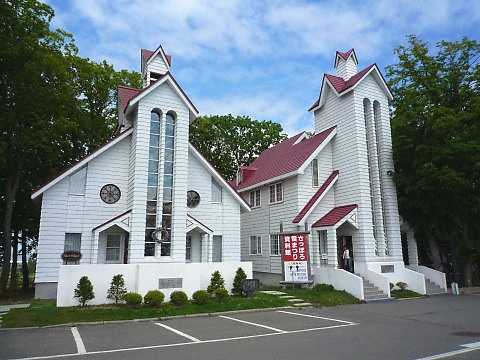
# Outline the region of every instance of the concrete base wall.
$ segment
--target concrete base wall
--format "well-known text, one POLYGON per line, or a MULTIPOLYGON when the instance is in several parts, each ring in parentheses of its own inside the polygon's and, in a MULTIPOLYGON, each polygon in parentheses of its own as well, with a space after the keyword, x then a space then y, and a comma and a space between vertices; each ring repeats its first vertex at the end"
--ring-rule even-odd
POLYGON ((161 290, 165 295, 165 301, 169 301, 170 294, 174 291, 183 290, 190 298, 196 290, 205 290, 210 283, 210 279, 213 272, 218 270, 224 279, 226 288, 230 293, 236 271, 240 267, 244 270, 248 278, 252 277, 252 262, 230 261, 232 262, 206 263, 189 263, 139 264, 102 264, 67 266, 60 266, 57 296, 57 306, 62 307, 79 305, 78 301, 74 296, 74 291, 81 276, 88 276, 93 286, 95 298, 87 303, 91 305, 110 303, 113 301, 107 299, 107 293, 114 275, 122 274, 128 292, 137 292, 143 296, 150 290, 161 290), (170 281, 176 286, 181 283, 181 287, 160 288, 160 282, 164 283, 170 281))
POLYGON ((283 278, 282 274, 275 274, 263 272, 253 272, 253 278, 259 279, 261 284, 262 285, 266 285, 279 286, 281 280, 282 282, 283 278))
POLYGON ((56 282, 52 283, 36 283, 35 286, 35 299, 55 299, 57 296, 57 285, 59 285, 56 282))

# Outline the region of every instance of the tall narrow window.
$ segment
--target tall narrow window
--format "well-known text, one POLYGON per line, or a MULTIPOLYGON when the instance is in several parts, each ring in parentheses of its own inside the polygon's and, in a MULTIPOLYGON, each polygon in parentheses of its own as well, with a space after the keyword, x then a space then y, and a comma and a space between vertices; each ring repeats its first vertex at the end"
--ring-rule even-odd
POLYGON ((165 150, 163 166, 164 171, 163 174, 163 193, 162 216, 162 225, 161 248, 161 256, 170 256, 171 252, 172 224, 173 193, 174 183, 174 159, 175 137, 175 119, 170 112, 166 116, 165 141, 165 150))
POLYGON ((261 236, 250 236, 250 255, 258 255, 262 253, 262 243, 261 236))
POLYGON ((320 264, 327 264, 328 262, 327 237, 327 231, 325 230, 320 230, 322 231, 318 231, 319 239, 319 246, 320 264))
POLYGON ((86 179, 87 171, 87 167, 85 166, 70 176, 69 183, 69 194, 81 195, 85 195, 86 179))
POLYGON ((270 254, 276 256, 281 255, 280 241, 281 237, 280 235, 270 235, 270 254))
POLYGON ((121 235, 119 234, 107 234, 106 247, 106 262, 116 262, 120 261, 121 241, 121 235))
POLYGON ((278 183, 273 185, 272 185, 269 187, 270 191, 270 204, 282 202, 283 200, 283 185, 282 183, 278 183))
POLYGON ((250 192, 250 206, 253 207, 259 207, 261 204, 261 193, 260 189, 258 189, 250 192))
POLYGON ((319 186, 319 182, 318 167, 318 161, 317 159, 313 159, 312 162, 312 186, 317 187, 319 186))
POLYGON ((191 236, 186 236, 186 254, 185 258, 187 261, 191 261, 192 257, 192 240, 191 236))
POLYGON ((158 174, 159 160, 161 111, 157 110, 153 110, 151 113, 150 127, 149 148, 148 173, 147 186, 146 220, 145 225, 146 230, 145 235, 145 239, 144 256, 155 256, 155 230, 157 226, 157 210, 158 188, 158 174))
POLYGON ((221 262, 222 260, 222 236, 220 235, 213 235, 213 247, 212 262, 221 262))
POLYGON ((212 199, 211 201, 215 203, 221 203, 222 201, 222 187, 216 182, 212 179, 211 182, 211 193, 212 199))

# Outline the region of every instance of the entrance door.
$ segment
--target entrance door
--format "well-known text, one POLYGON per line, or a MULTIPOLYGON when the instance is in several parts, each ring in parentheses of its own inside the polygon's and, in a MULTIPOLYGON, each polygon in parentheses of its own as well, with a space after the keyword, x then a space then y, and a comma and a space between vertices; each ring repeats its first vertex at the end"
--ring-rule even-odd
POLYGON ((346 245, 349 250, 349 254, 352 259, 351 261, 352 265, 352 272, 354 267, 353 258, 353 240, 352 236, 337 236, 337 244, 338 264, 338 268, 340 269, 344 269, 344 263, 342 255, 343 255, 343 247, 346 245))

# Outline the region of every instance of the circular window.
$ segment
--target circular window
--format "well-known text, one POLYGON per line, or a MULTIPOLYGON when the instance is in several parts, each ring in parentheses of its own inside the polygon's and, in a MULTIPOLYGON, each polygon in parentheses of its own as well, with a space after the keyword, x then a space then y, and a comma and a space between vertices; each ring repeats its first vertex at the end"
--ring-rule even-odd
POLYGON ((119 188, 116 185, 112 184, 108 184, 104 186, 103 186, 100 191, 100 197, 105 203, 109 204, 113 204, 117 202, 120 198, 121 196, 121 192, 119 188))
POLYGON ((190 208, 194 208, 199 205, 200 201, 200 195, 195 191, 191 190, 187 192, 187 206, 190 208))

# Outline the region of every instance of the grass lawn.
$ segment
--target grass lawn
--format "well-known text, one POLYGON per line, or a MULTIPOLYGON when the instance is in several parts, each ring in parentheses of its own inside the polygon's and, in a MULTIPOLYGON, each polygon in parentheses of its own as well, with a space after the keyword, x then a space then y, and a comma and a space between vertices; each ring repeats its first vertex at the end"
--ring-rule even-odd
POLYGON ((404 289, 406 290, 391 290, 391 297, 393 297, 396 299, 403 299, 408 298, 421 297, 422 295, 413 291, 404 289))
MULTIPOLYGON (((29 308, 13 309, 3 316, 2 328, 32 327, 87 322, 109 321, 154 318, 192 314, 211 313, 240 310, 292 306, 291 302, 278 296, 256 292, 254 298, 230 297, 221 302, 211 300, 203 305, 197 305, 190 301, 186 304, 178 308, 168 303, 164 303, 157 308, 143 306, 133 309, 125 305, 112 305, 108 304, 100 306, 72 307, 57 308, 54 301, 33 301, 29 308)), ((344 291, 326 290, 317 291, 313 289, 281 289, 277 287, 267 289, 282 291, 308 302, 316 306, 333 306, 345 304, 358 304, 359 300, 344 291)))

